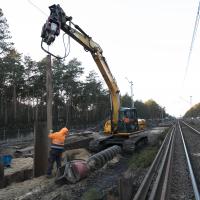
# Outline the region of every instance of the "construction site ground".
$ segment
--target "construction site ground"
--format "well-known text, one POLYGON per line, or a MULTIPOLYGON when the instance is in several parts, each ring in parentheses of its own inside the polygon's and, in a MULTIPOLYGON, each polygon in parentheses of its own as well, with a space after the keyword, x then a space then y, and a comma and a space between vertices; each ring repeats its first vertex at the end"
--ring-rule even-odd
MULTIPOLYGON (((131 191, 135 190, 136 191, 140 184, 148 168, 130 168, 129 161, 132 155, 122 154, 117 156, 106 164, 103 168, 91 173, 88 177, 75 184, 55 184, 55 177, 50 178, 46 178, 46 176, 41 176, 37 178, 33 178, 27 176, 28 180, 17 182, 20 180, 14 181, 11 180, 7 187, 0 189, 0 200, 6 199, 7 200, 33 200, 38 199, 59 200, 57 199, 75 200, 84 199, 82 200, 103 199, 116 200, 121 198, 119 197, 124 195, 122 194, 127 192, 128 186, 124 191, 123 186, 125 184, 130 186, 131 191)), ((78 148, 79 141, 83 145, 85 143, 81 141, 87 141, 99 137, 99 133, 87 133, 83 136, 77 133, 69 137, 67 143, 75 144, 77 145, 73 145, 76 149, 66 150, 63 156, 63 160, 68 159, 81 159, 86 160, 92 154, 85 148, 78 148)), ((21 157, 19 158, 13 158, 12 162, 10 167, 6 168, 4 172, 5 176, 10 176, 24 170, 32 170, 33 162, 33 157, 21 157)), ((143 134, 148 134, 148 145, 142 148, 147 148, 150 146, 158 145, 160 142, 160 136, 168 127, 157 127, 145 131, 143 134)), ((4 145, 4 147, 0 149, 0 154, 10 154, 14 155, 16 148, 19 149, 21 144, 14 144, 10 145, 4 145)), ((23 142, 21 145, 24 149, 26 146, 23 142)), ((30 142, 26 145, 31 146, 30 142)), ((21 177, 21 174, 17 175, 21 177)))

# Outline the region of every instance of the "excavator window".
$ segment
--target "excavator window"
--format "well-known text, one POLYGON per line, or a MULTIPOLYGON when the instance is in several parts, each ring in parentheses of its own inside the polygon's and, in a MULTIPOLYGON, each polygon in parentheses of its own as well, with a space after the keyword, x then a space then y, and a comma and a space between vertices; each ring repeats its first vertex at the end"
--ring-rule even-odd
POLYGON ((135 109, 131 109, 130 112, 130 118, 133 119, 137 119, 137 113, 135 109))

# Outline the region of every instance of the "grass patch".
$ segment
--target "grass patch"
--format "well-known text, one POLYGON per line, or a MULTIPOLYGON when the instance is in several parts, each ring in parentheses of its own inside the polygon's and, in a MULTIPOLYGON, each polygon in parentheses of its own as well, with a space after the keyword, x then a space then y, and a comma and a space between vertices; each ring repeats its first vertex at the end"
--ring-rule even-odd
POLYGON ((154 159, 165 137, 169 130, 169 128, 167 128, 158 136, 156 144, 147 147, 137 152, 135 152, 129 160, 128 163, 129 168, 134 169, 142 168, 146 168, 150 166, 154 159))
POLYGON ((81 199, 84 200, 98 200, 102 198, 102 196, 100 192, 95 188, 90 188, 89 190, 84 193, 81 199))
POLYGON ((169 132, 170 128, 168 128, 166 129, 162 132, 158 138, 158 140, 159 140, 163 141, 167 133, 169 132))
POLYGON ((128 164, 129 168, 134 169, 142 168, 146 168, 150 166, 154 159, 165 137, 168 132, 169 132, 170 128, 166 128, 158 137, 157 136, 156 143, 152 145, 138 151, 136 151, 128 161, 128 164))
POLYGON ((135 152, 131 158, 129 159, 128 164, 129 168, 133 169, 142 168, 146 168, 150 166, 153 161, 154 157, 155 157, 158 150, 158 148, 154 146, 154 147, 151 146, 139 151, 140 152, 135 152))

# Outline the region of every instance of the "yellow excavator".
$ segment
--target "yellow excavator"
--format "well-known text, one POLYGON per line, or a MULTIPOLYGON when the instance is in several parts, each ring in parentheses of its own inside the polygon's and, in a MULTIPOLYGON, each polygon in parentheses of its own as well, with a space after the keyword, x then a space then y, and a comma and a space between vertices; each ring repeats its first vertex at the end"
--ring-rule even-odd
POLYGON ((93 151, 98 151, 109 146, 116 144, 122 146, 124 150, 131 151, 129 150, 134 150, 137 145, 142 143, 146 143, 148 139, 147 136, 140 136, 140 126, 139 128, 137 113, 135 108, 120 107, 120 91, 116 82, 116 81, 111 72, 105 58, 103 54, 102 48, 87 34, 77 25, 72 22, 72 17, 66 15, 62 8, 58 5, 53 5, 49 7, 50 11, 50 15, 43 27, 41 35, 42 39, 41 44, 41 48, 47 53, 52 55, 57 58, 60 58, 51 53, 43 47, 43 43, 50 45, 54 42, 55 38, 59 35, 61 30, 72 38, 80 44, 85 50, 90 52, 108 87, 110 92, 112 108, 111 109, 111 115, 110 119, 105 122, 104 129, 105 136, 100 139, 91 142, 90 147, 93 151), (138 136, 130 139, 133 134, 138 136))

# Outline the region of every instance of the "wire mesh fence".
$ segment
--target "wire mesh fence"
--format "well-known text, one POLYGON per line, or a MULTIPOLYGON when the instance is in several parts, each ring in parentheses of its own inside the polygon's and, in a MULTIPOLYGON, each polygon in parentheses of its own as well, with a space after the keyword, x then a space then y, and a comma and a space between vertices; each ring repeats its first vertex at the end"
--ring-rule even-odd
POLYGON ((4 128, 0 128, 0 143, 6 143, 15 142, 15 141, 17 142, 22 141, 33 140, 34 136, 34 130, 30 128, 28 129, 14 129, 4 128))
MULTIPOLYGON (((18 128, 10 128, 4 127, 6 128, 0 128, 0 144, 5 143, 21 142, 25 141, 34 140, 34 128, 26 128, 22 129, 18 128)), ((72 135, 77 132, 92 131, 98 131, 103 130, 103 122, 98 122, 100 123, 84 124, 74 124, 67 126, 69 128, 70 132, 71 136, 72 135)), ((66 124, 56 124, 58 125, 54 125, 53 130, 54 131, 56 132, 57 131, 66 126, 64 125, 66 124)))

